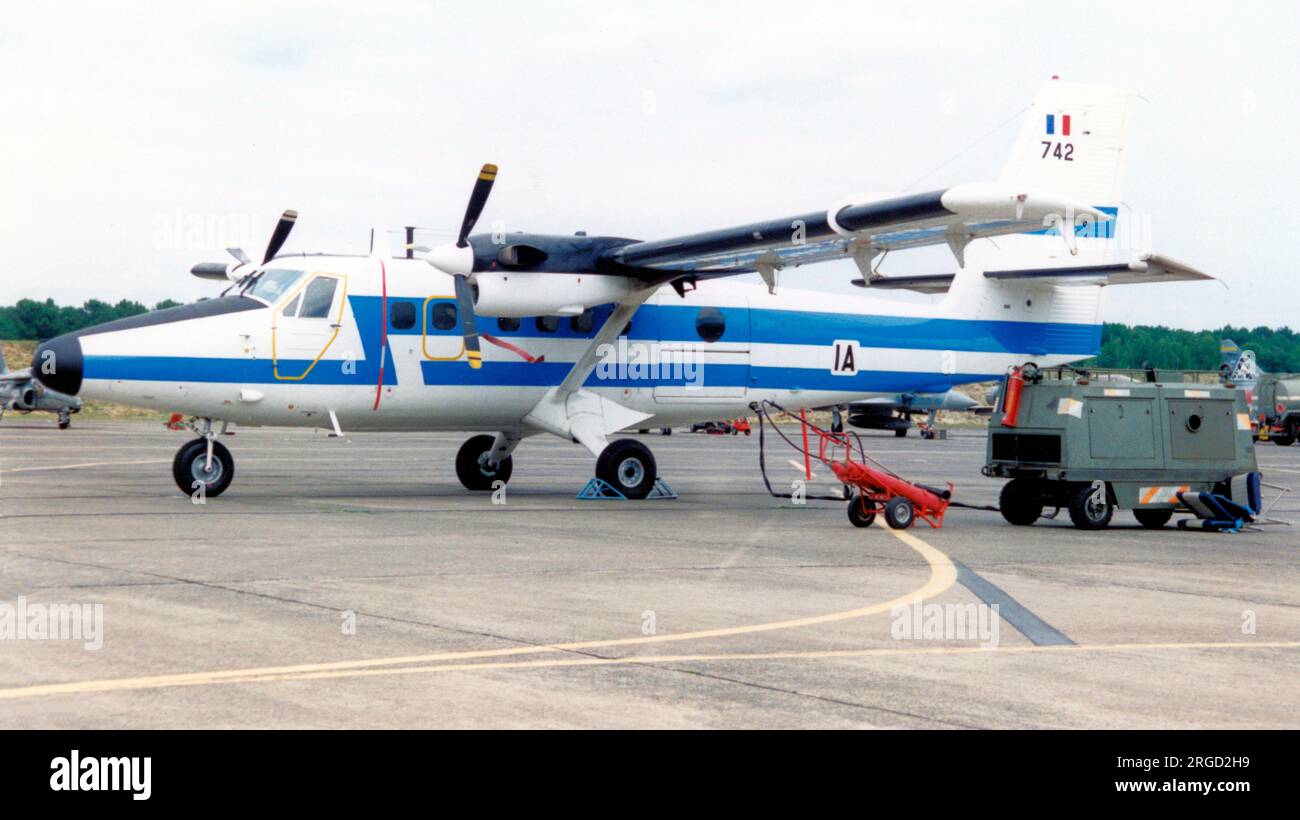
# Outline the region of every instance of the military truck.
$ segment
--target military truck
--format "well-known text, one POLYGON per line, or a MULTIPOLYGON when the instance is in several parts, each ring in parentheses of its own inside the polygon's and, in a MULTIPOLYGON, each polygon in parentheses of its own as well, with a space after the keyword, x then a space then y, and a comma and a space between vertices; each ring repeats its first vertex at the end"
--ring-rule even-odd
POLYGON ((1009 375, 990 421, 985 476, 1010 479, 1001 491, 1000 506, 1003 517, 1014 525, 1031 525, 1041 517, 1045 508, 1067 509, 1074 526, 1092 531, 1108 526, 1116 508, 1132 509, 1138 522, 1151 529, 1166 525, 1176 510, 1185 509, 1177 497, 1179 492, 1226 492, 1231 478, 1256 471, 1253 437, 1244 391, 1221 385, 1185 382, 1096 382, 1083 370, 1052 379, 1031 365, 1009 375))
POLYGON ((1291 446, 1300 435, 1300 375, 1263 374, 1257 385, 1256 404, 1261 431, 1266 430, 1274 443, 1283 446, 1291 446))

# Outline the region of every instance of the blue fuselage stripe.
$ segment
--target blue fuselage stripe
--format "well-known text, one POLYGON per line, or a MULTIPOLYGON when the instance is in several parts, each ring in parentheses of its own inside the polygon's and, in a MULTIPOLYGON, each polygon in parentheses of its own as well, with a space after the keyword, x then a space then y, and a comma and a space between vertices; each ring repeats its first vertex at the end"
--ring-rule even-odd
MULTIPOLYGON (((936 389, 997 374, 927 374, 865 369, 854 376, 832 375, 819 353, 840 339, 856 340, 866 348, 1072 356, 1094 356, 1100 347, 1101 325, 1089 324, 969 320, 722 307, 725 331, 718 343, 809 345, 809 367, 768 367, 743 364, 704 364, 702 381, 710 386, 820 390, 918 390, 927 379, 936 389)), ((86 379, 266 384, 279 382, 270 359, 144 356, 86 355, 86 379)), ((570 368, 570 362, 493 361, 476 371, 462 361, 420 362, 425 385, 543 386, 558 385, 570 368)), ((380 297, 350 296, 349 301, 360 332, 364 357, 352 362, 323 358, 299 384, 324 385, 373 385, 378 381, 380 297)), ((701 344, 695 324, 701 308, 682 305, 644 305, 634 316, 629 339, 701 344)), ((501 330, 493 319, 480 318, 480 330, 525 346, 530 338, 583 339, 592 337, 612 308, 596 308, 592 332, 577 332, 565 318, 554 333, 539 329, 533 319, 521 320, 519 330, 501 330)), ((419 316, 413 328, 388 328, 389 336, 427 335, 455 340, 460 335, 459 325, 439 331, 419 316)), ((646 387, 645 379, 609 379, 594 374, 589 385, 646 387)), ((280 374, 296 376, 309 369, 310 360, 278 361, 280 374)), ((391 348, 384 374, 384 385, 398 384, 391 348)), ((424 300, 390 297, 389 302, 409 301, 420 307, 424 300)), ((682 383, 682 379, 654 379, 657 384, 682 383)))

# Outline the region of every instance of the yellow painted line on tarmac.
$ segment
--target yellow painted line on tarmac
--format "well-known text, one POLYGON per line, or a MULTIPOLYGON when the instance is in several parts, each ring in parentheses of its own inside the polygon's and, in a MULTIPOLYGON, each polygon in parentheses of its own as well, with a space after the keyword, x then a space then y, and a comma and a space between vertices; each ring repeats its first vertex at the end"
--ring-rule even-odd
POLYGON ((885 529, 921 555, 930 569, 929 580, 919 588, 890 600, 853 609, 774 622, 658 635, 529 646, 321 663, 70 682, 0 689, 0 701, 57 694, 77 694, 267 680, 307 679, 313 677, 341 677, 364 670, 413 664, 493 658, 707 639, 798 628, 867 617, 942 594, 956 583, 957 570, 948 556, 909 532, 885 529))
POLYGON ((6 474, 75 469, 105 466, 159 464, 171 463, 172 459, 153 459, 149 460, 121 461, 90 462, 47 466, 2 469, 0 473, 6 474))

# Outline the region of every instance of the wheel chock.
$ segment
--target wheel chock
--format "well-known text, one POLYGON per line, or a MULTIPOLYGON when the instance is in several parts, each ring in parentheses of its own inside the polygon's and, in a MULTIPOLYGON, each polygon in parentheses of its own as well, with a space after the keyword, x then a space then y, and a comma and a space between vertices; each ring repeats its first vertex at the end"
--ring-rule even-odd
MULTIPOLYGON (((621 492, 607 482, 594 476, 574 498, 581 500, 630 500, 621 492)), ((673 500, 678 498, 676 492, 661 478, 656 478, 653 488, 644 500, 673 500)))

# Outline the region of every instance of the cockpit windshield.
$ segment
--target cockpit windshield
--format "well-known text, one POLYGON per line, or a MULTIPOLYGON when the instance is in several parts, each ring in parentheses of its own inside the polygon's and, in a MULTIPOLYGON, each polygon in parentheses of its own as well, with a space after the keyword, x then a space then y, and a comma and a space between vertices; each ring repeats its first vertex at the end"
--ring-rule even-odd
POLYGON ((244 291, 244 295, 255 297, 272 304, 274 303, 305 275, 304 271, 281 269, 269 269, 260 274, 254 282, 244 291))

